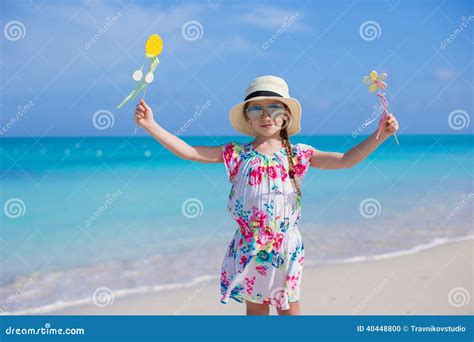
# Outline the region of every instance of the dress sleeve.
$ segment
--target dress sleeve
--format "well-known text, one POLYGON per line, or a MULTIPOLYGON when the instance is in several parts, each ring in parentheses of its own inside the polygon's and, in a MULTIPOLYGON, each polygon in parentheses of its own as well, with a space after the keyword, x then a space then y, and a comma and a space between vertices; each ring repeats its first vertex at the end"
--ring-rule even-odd
POLYGON ((313 155, 315 150, 313 146, 301 143, 296 144, 296 148, 297 146, 296 153, 296 163, 294 167, 295 175, 301 179, 303 178, 310 166, 311 159, 313 155))
POLYGON ((231 183, 235 183, 236 181, 240 165, 240 156, 242 149, 242 144, 235 142, 231 142, 221 146, 222 155, 224 162, 228 179, 231 183))

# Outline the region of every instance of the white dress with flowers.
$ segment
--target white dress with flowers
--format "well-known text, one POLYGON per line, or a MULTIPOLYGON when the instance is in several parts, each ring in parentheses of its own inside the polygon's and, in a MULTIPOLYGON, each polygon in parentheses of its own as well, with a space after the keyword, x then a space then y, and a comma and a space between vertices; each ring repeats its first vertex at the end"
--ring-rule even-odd
MULTIPOLYGON (((274 305, 284 310, 289 309, 289 303, 299 301, 304 258, 304 244, 297 226, 301 216, 301 197, 297 196, 292 182, 288 174, 288 160, 285 148, 271 155, 265 155, 258 152, 251 143, 240 144, 234 141, 222 146, 223 157, 228 177, 232 185, 227 208, 237 225, 234 236, 226 251, 221 270, 221 302, 227 304, 229 297, 239 302, 247 301, 274 305)), ((291 145, 295 159, 294 173, 296 181, 300 183, 307 171, 314 150, 312 146, 300 143, 291 145)))

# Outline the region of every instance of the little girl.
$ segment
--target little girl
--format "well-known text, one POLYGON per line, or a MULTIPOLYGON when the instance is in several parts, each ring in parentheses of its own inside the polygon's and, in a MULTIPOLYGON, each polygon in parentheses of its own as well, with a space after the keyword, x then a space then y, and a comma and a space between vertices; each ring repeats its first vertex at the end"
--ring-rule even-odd
POLYGON ((288 137, 300 132, 301 108, 300 103, 289 95, 287 83, 281 78, 273 76, 261 76, 252 81, 246 91, 244 101, 230 109, 230 122, 237 131, 256 138, 248 143, 230 142, 221 146, 191 146, 155 123, 151 109, 143 99, 138 103, 134 117, 135 121, 172 153, 183 159, 207 163, 224 163, 231 188, 227 209, 237 224, 234 236, 226 251, 221 270, 221 303, 227 303, 229 298, 245 304, 247 315, 269 315, 269 305, 275 305, 279 315, 300 315, 299 301, 304 259, 304 245, 297 226, 301 216, 301 197, 300 184, 309 167, 328 169, 350 168, 363 160, 391 135, 398 130, 398 122, 390 113, 383 123, 383 129, 377 141, 375 132, 365 140, 345 153, 325 152, 303 143, 291 144, 288 137))

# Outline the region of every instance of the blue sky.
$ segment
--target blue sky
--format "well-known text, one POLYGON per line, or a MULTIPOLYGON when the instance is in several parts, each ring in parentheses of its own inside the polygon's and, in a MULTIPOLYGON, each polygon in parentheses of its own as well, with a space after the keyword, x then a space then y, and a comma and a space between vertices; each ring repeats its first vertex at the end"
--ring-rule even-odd
MULTIPOLYGON (((165 45, 155 77, 146 94, 158 122, 173 133, 193 118, 182 135, 236 135, 228 120, 228 109, 241 100, 247 84, 255 77, 270 74, 282 77, 289 83, 291 95, 301 101, 303 108, 301 134, 350 134, 369 118, 377 100, 359 80, 373 69, 387 72, 389 87, 386 92, 390 108, 400 122, 400 134, 472 134, 473 123, 455 131, 448 123, 448 115, 454 111, 462 111, 469 121, 473 111, 473 6, 467 1, 293 1, 240 2, 211 0, 198 2, 144 1, 64 1, 1 1, 1 104, 0 108, 3 136, 107 136, 130 135, 134 128, 132 117, 135 103, 129 103, 119 111, 115 108, 136 84, 130 76, 143 63, 144 43, 150 34, 159 33, 165 45), (105 129, 97 129, 93 119, 95 113, 106 111, 114 120, 105 129), (188 25, 194 26, 198 35, 192 37, 193 31, 182 31, 188 25), (374 28, 375 35, 362 29, 368 25, 374 28)), ((376 129, 373 123, 365 133, 376 129)), ((147 134, 140 129, 138 135, 147 134)))

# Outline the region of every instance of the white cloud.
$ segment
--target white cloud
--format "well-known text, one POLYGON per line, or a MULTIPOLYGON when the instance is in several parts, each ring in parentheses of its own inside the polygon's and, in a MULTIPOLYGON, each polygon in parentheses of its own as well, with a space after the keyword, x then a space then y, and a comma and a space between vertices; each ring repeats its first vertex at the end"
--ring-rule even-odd
POLYGON ((446 81, 455 79, 457 76, 457 74, 455 70, 451 69, 445 69, 439 68, 441 69, 435 69, 433 73, 435 79, 437 80, 446 81))
POLYGON ((235 53, 239 52, 246 51, 254 52, 256 48, 256 45, 251 42, 243 37, 241 36, 235 36, 223 42, 219 50, 223 52, 224 53, 235 53))
POLYGON ((274 6, 269 6, 257 5, 249 8, 249 12, 240 16, 240 19, 243 23, 270 30, 276 30, 282 27, 285 22, 292 22, 287 28, 288 31, 306 31, 310 29, 302 20, 302 12, 297 9, 285 9, 274 6))

